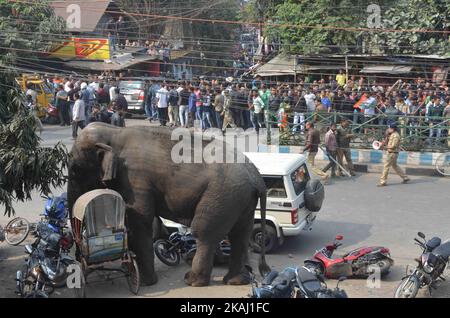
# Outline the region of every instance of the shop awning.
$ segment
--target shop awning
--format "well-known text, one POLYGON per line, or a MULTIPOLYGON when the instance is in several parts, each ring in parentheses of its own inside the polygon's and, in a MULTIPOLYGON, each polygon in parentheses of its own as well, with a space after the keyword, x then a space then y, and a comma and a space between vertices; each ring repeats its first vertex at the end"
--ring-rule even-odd
POLYGON ((265 64, 258 68, 255 74, 263 77, 276 76, 291 75, 295 75, 295 68, 296 60, 295 62, 296 56, 282 55, 280 54, 265 64))
POLYGON ((391 74, 395 75, 404 74, 410 73, 412 71, 413 67, 409 66, 391 65, 380 65, 376 66, 367 66, 363 68, 360 72, 360 73, 369 74, 391 74))

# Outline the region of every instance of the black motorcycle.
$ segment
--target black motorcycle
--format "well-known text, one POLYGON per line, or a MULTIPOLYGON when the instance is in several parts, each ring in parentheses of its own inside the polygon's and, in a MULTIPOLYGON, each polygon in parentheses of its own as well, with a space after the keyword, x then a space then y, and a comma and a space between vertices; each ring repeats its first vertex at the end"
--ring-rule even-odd
POLYGON ((79 265, 69 254, 70 250, 73 245, 73 238, 71 232, 66 229, 62 229, 59 233, 54 232, 44 220, 37 224, 34 234, 36 238, 35 242, 25 246, 25 251, 28 256, 22 269, 16 272, 16 280, 17 294, 24 298, 48 298, 55 288, 60 288, 66 286, 66 280, 69 274, 68 270, 68 266, 73 265, 79 265))
POLYGON ((324 280, 322 275, 318 275, 304 267, 300 267, 295 270, 296 281, 298 289, 296 296, 296 298, 348 298, 347 293, 343 290, 339 288, 339 284, 347 278, 345 277, 339 278, 337 285, 335 289, 329 289, 326 284, 324 280))
MULTIPOLYGON (((191 264, 196 252, 196 241, 191 233, 180 234, 179 232, 175 232, 170 235, 168 240, 162 238, 154 242, 154 250, 157 257, 165 264, 169 266, 175 266, 179 264, 181 257, 189 264, 191 264)), ((215 264, 223 264, 227 262, 231 253, 231 244, 226 240, 222 240, 215 253, 215 264)))
POLYGON ((447 266, 450 255, 450 239, 442 244, 440 237, 434 237, 427 241, 425 235, 419 231, 418 235, 422 240, 414 238, 415 244, 420 246, 423 251, 420 258, 415 259, 419 265, 409 274, 403 278, 401 283, 395 293, 395 298, 415 298, 420 288, 427 287, 431 297, 432 288, 436 289, 438 281, 445 281, 445 279, 442 275, 447 266))
POLYGON ((250 273, 252 288, 251 298, 346 298, 348 297, 345 291, 339 288, 339 283, 346 279, 343 276, 339 281, 337 287, 333 290, 329 289, 325 283, 321 275, 317 275, 313 272, 303 267, 297 268, 286 268, 280 274, 276 271, 272 271, 265 277, 260 286, 258 284, 250 266, 246 266, 248 272, 250 273))

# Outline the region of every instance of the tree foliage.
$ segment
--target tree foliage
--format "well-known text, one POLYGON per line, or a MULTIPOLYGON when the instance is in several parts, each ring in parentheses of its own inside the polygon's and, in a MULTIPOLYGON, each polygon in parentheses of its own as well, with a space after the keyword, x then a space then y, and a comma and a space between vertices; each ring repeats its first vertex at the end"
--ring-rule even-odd
MULTIPOLYGON (((449 52, 449 35, 441 33, 407 32, 387 32, 382 29, 404 30, 421 29, 442 31, 450 29, 450 2, 438 0, 363 0, 359 1, 343 0, 319 0, 315 1, 299 0, 287 0, 283 1, 268 1, 269 7, 265 8, 266 12, 265 22, 274 23, 265 28, 266 35, 273 40, 280 39, 284 50, 291 53, 304 54, 327 53, 375 53, 398 54, 444 54, 449 52), (368 5, 377 4, 380 8, 380 25, 369 31, 361 29, 372 28, 367 24, 372 12, 368 11, 368 5)), ((241 17, 245 21, 257 21, 255 16, 258 0, 250 0, 241 17)))
POLYGON ((52 148, 46 147, 40 147, 40 139, 35 132, 35 119, 25 107, 23 93, 14 84, 14 80, 18 73, 15 67, 16 62, 20 57, 32 58, 36 56, 35 51, 46 51, 51 43, 52 34, 64 32, 64 21, 55 17, 52 10, 44 2, 36 2, 36 4, 11 2, 0 0, 0 59, 0 202, 5 208, 5 214, 14 215, 13 202, 17 200, 23 201, 31 198, 32 191, 36 190, 43 194, 47 194, 51 191, 51 187, 57 187, 63 185, 65 181, 63 172, 67 165, 68 154, 64 145, 58 144, 52 148), (23 40, 30 38, 31 34, 31 40, 23 40))
MULTIPOLYGON (((411 29, 446 31, 450 31, 450 1, 432 0, 408 0, 406 1, 398 1, 393 4, 391 8, 382 13, 382 29, 404 30, 411 29)), ((407 32, 382 32, 375 37, 371 37, 372 45, 377 45, 383 47, 385 53, 390 54, 450 54, 450 35, 441 33, 407 32)))

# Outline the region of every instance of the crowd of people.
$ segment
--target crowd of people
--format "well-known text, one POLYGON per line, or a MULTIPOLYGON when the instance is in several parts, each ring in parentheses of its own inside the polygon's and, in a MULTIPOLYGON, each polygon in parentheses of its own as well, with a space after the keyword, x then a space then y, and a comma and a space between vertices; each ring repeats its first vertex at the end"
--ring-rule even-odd
POLYGON ((308 82, 302 79, 296 84, 276 83, 272 85, 266 83, 259 77, 248 83, 230 83, 214 80, 208 81, 203 79, 197 82, 182 81, 175 84, 159 83, 150 83, 146 112, 149 118, 155 118, 157 111, 151 111, 157 108, 157 92, 162 89, 161 93, 167 93, 169 120, 171 125, 190 126, 196 118, 200 121, 203 128, 214 127, 224 129, 229 126, 247 129, 252 127, 257 130, 270 122, 272 126, 276 125, 282 129, 290 129, 294 132, 304 132, 304 122, 311 114, 336 112, 357 124, 367 123, 365 134, 371 125, 386 126, 395 121, 404 127, 400 129, 401 135, 411 134, 416 126, 429 126, 429 137, 441 138, 447 135, 448 120, 450 119, 450 94, 447 82, 433 83, 418 78, 410 82, 403 82, 400 78, 392 85, 381 85, 374 82, 369 83, 363 76, 358 79, 354 75, 349 78, 341 71, 336 77, 308 82))

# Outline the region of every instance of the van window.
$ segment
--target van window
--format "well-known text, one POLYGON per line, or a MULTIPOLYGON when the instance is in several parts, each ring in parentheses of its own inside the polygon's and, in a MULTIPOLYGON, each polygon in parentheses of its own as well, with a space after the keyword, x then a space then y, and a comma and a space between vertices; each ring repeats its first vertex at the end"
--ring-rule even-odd
POLYGON ((264 180, 266 185, 267 191, 267 197, 278 198, 287 198, 287 196, 284 184, 283 177, 263 177, 264 180))
POLYGON ((304 164, 294 171, 291 175, 291 179, 296 195, 300 195, 305 189, 307 183, 310 179, 308 171, 306 165, 304 164))

